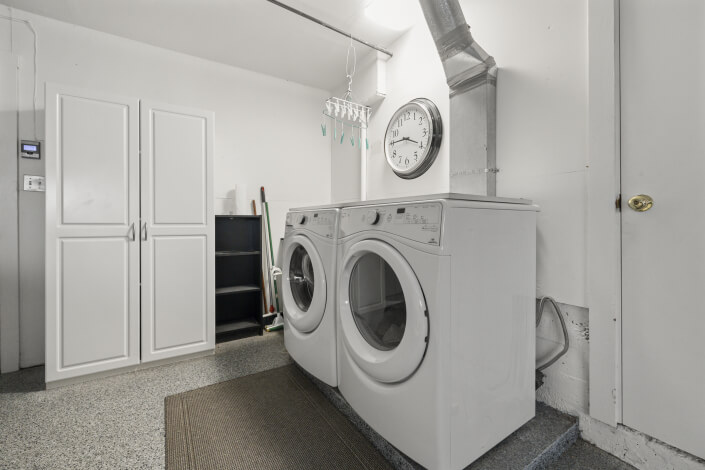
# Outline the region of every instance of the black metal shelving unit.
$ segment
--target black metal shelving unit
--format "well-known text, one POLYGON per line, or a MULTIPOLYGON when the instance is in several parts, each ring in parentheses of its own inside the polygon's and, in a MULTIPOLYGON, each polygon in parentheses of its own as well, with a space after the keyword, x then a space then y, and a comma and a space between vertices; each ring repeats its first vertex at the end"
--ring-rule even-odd
POLYGON ((216 340, 225 340, 227 336, 246 331, 257 331, 261 336, 263 333, 263 308, 261 284, 262 274, 262 265, 261 261, 262 251, 261 222, 260 216, 235 215, 217 215, 215 224, 216 288, 216 340))

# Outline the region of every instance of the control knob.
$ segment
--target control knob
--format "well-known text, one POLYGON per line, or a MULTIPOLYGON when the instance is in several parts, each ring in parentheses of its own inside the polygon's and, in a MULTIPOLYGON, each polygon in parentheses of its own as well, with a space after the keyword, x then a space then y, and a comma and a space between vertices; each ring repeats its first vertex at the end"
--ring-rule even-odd
POLYGON ((302 214, 298 214, 295 218, 295 223, 299 225, 303 225, 306 223, 307 219, 306 215, 302 214))
POLYGON ((378 211, 373 209, 368 211, 365 216, 365 222, 370 225, 375 225, 379 220, 379 213, 378 211))

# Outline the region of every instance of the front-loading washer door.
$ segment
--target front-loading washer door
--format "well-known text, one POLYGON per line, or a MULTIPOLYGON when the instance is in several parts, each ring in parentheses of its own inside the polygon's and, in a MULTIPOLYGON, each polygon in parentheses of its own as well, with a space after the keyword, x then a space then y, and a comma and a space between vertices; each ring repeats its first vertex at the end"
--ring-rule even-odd
POLYGON ((428 316, 423 292, 417 278, 409 264, 398 251, 388 244, 379 240, 363 240, 353 245, 347 252, 342 264, 341 276, 339 280, 339 317, 345 346, 356 364, 366 373, 377 381, 391 383, 402 381, 414 373, 423 360, 428 340, 428 316))
POLYGON ((323 318, 325 311, 327 296, 326 277, 324 267, 319 254, 310 239, 302 235, 295 235, 284 245, 283 286, 283 293, 284 313, 291 326, 302 333, 308 333, 316 329, 323 318))

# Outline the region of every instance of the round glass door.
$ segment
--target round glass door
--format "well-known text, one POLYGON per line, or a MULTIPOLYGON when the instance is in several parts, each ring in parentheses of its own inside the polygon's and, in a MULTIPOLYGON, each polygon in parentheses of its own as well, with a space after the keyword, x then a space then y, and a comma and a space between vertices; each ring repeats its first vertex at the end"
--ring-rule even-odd
POLYGON ((363 240, 349 247, 344 256, 339 281, 339 316, 342 333, 342 341, 350 356, 363 371, 376 380, 386 383, 392 383, 404 380, 414 373, 423 360, 428 338, 428 320, 425 299, 420 285, 408 261, 392 246, 379 240, 363 240))
POLYGON ((302 333, 308 333, 316 329, 323 317, 325 310, 327 296, 326 279, 323 263, 313 243, 306 237, 302 235, 296 235, 285 240, 283 248, 284 252, 282 269, 283 277, 283 307, 285 319, 295 329, 302 333))
POLYGON ((388 351, 397 347, 402 340, 406 323, 406 305, 402 288, 398 278, 391 267, 385 260, 375 253, 368 252, 360 257, 354 266, 350 278, 350 308, 356 325, 363 338, 372 346, 382 351, 388 351))
POLYGON ((308 311, 312 301, 315 290, 315 275, 310 255, 303 246, 297 245, 291 256, 288 278, 293 298, 300 310, 304 312, 308 311))

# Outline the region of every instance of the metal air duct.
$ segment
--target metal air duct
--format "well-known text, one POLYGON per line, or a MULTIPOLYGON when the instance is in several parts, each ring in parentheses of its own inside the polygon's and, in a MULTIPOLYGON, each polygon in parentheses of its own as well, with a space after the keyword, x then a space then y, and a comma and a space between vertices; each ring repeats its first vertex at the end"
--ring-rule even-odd
POLYGON ((450 192, 496 196, 496 86, 497 69, 494 59, 483 50, 473 39, 458 0, 419 0, 427 23, 437 48, 450 90, 450 192))

